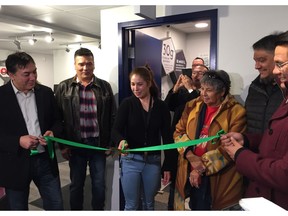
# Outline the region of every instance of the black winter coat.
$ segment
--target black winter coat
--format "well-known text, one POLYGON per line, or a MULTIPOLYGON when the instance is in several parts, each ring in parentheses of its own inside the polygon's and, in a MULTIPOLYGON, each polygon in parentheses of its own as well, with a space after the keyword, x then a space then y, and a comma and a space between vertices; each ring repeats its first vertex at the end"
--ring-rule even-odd
POLYGON ((263 83, 260 83, 260 74, 251 84, 249 88, 248 95, 245 102, 245 106, 247 115, 247 132, 252 133, 262 133, 268 126, 268 122, 272 115, 276 110, 279 106, 283 100, 283 96, 282 92, 280 88, 276 82, 268 85, 264 85, 263 83))

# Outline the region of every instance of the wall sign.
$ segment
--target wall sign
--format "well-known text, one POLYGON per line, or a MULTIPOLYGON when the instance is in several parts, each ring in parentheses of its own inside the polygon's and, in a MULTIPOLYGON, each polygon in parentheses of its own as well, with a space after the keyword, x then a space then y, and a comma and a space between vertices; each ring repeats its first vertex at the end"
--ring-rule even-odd
POLYGON ((7 73, 7 69, 4 67, 0 67, 0 86, 7 83, 10 79, 7 73))
POLYGON ((7 69, 4 67, 3 66, 0 70, 1 75, 4 75, 2 76, 7 75, 7 69))
POLYGON ((179 76, 182 72, 182 69, 186 68, 186 60, 183 50, 176 50, 176 54, 175 67, 174 71, 177 78, 177 80, 179 76))
POLYGON ((168 74, 174 71, 175 65, 176 54, 174 46, 172 39, 173 38, 167 38, 162 41, 162 55, 161 62, 162 60, 162 65, 166 74, 168 74))

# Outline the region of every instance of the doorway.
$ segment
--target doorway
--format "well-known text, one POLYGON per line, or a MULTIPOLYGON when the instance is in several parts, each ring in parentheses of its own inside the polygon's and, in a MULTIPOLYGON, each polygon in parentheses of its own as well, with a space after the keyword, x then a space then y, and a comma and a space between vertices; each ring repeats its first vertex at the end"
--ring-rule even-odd
POLYGON ((197 12, 175 15, 163 17, 160 17, 155 20, 143 20, 119 23, 118 28, 119 34, 121 38, 121 43, 118 50, 118 54, 119 58, 118 60, 119 66, 118 65, 119 77, 119 104, 126 97, 131 95, 130 87, 129 82, 129 74, 135 64, 135 57, 134 53, 135 41, 135 31, 139 29, 155 27, 159 26, 185 23, 193 21, 210 20, 210 40, 209 61, 209 65, 211 69, 216 69, 217 65, 217 34, 218 16, 218 12, 217 8, 212 10, 209 10, 197 12))

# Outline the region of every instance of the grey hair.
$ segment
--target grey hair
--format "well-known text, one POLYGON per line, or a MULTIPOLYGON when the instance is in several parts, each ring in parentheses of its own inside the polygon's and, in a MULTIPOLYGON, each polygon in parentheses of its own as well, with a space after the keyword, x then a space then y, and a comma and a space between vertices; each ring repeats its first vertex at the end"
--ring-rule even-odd
POLYGON ((230 92, 231 82, 228 73, 223 70, 210 70, 205 73, 200 81, 201 84, 206 84, 214 87, 217 93, 224 91, 224 97, 230 92))

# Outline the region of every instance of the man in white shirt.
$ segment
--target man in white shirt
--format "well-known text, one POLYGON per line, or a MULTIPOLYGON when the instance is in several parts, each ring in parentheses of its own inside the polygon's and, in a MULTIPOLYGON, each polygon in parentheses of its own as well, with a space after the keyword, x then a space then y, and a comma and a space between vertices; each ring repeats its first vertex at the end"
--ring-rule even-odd
POLYGON ((10 80, 8 83, 0 87, 0 97, 3 102, 0 108, 0 187, 5 187, 6 195, 10 210, 28 210, 29 187, 32 180, 37 187, 43 200, 43 208, 46 210, 63 210, 63 204, 60 183, 58 166, 56 157, 50 158, 48 152, 47 144, 43 136, 59 136, 62 130, 61 121, 53 91, 49 88, 37 82, 37 67, 32 57, 28 54, 24 52, 17 52, 8 56, 5 62, 10 80), (32 150, 35 154, 30 154, 32 150))

